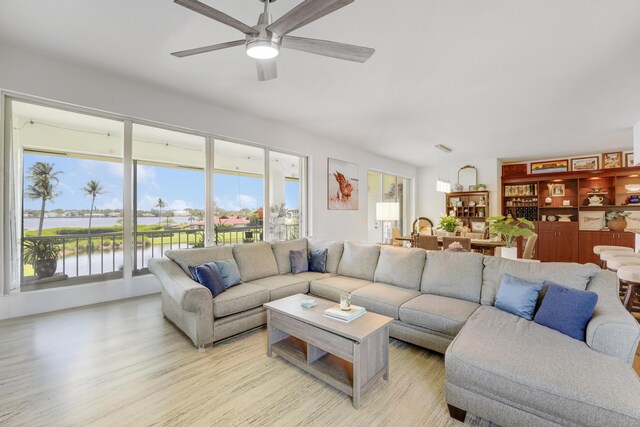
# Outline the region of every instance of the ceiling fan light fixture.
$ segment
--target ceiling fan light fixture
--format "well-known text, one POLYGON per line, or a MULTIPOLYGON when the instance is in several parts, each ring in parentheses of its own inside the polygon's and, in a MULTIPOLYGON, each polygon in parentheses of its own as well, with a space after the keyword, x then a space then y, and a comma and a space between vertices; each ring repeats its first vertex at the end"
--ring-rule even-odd
POLYGON ((277 57, 279 53, 279 46, 276 42, 265 40, 255 40, 247 43, 246 48, 246 52, 249 57, 256 59, 271 59, 277 57))

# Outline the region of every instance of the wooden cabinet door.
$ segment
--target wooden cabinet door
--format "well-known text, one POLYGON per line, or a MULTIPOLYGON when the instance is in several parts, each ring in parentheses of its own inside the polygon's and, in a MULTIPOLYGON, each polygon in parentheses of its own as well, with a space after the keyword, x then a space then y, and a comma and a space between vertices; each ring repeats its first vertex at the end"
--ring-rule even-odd
POLYGON ((593 253, 593 247, 600 245, 616 245, 613 233, 598 231, 580 231, 579 234, 579 263, 594 263, 598 265, 600 261, 599 256, 593 253))
POLYGON ((556 237, 556 261, 561 262, 579 262, 579 257, 578 251, 579 237, 577 231, 558 231, 556 237))
POLYGON ((635 248, 635 234, 633 233, 626 232, 623 232, 619 233, 615 233, 614 241, 615 241, 614 245, 618 246, 622 246, 626 247, 635 248))
POLYGON ((540 230, 539 234, 538 251, 538 259, 543 262, 549 262, 556 261, 557 247, 557 231, 540 230))

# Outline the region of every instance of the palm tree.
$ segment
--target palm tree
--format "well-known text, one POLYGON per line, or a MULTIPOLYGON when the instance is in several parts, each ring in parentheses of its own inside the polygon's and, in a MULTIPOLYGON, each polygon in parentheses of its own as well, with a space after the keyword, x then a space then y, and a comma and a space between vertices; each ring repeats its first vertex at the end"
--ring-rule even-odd
POLYGON ((41 199, 41 206, 39 223, 38 236, 42 235, 43 226, 46 203, 48 201, 53 201, 58 194, 54 191, 59 182, 58 176, 62 171, 54 171, 55 163, 39 162, 35 162, 29 169, 29 174, 28 179, 32 182, 27 186, 26 195, 29 199, 36 200, 41 199))
POLYGON ((159 210, 159 224, 161 224, 162 213, 162 209, 164 209, 167 205, 166 200, 165 202, 162 198, 158 198, 155 205, 159 210))
POLYGON ((95 180, 90 180, 82 189, 86 196, 91 196, 92 198, 90 213, 89 221, 88 234, 90 235, 91 233, 92 215, 94 208, 96 197, 99 195, 104 194, 104 188, 99 182, 95 180))

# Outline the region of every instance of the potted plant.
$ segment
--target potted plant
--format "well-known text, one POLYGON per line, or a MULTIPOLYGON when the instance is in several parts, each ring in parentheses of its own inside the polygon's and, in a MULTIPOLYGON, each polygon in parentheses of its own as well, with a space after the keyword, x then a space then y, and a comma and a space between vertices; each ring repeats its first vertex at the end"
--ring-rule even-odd
POLYGON ((47 278, 53 276, 57 268, 57 261, 60 255, 60 248, 50 239, 40 239, 36 240, 24 240, 23 245, 24 249, 23 260, 24 263, 33 265, 36 275, 40 278, 47 278))
POLYGON ((450 237, 455 235, 456 229, 462 225, 460 221, 456 217, 452 216, 442 215, 440 218, 439 226, 437 228, 438 230, 442 230, 446 232, 446 235, 450 237))
POLYGON ((611 231, 621 232, 626 229, 627 225, 626 217, 628 217, 631 213, 629 212, 617 211, 613 211, 606 214, 607 226, 611 231))
POLYGON ((518 237, 529 237, 534 234, 533 230, 535 227, 532 222, 524 218, 519 218, 515 219, 502 216, 495 216, 487 218, 489 231, 491 235, 497 235, 505 242, 506 246, 502 248, 502 258, 517 259, 517 247, 514 245, 518 237))

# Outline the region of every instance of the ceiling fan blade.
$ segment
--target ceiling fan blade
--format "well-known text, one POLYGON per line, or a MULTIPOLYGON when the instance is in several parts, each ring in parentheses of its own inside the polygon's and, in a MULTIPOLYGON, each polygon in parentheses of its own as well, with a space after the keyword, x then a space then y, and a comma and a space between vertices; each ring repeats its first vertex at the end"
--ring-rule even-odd
POLYGON ((204 53, 219 50, 242 45, 246 44, 246 40, 237 40, 233 41, 212 45, 191 49, 170 53, 172 55, 180 58, 184 57, 204 53))
POLYGON ((375 49, 329 41, 289 36, 282 37, 281 46, 287 48, 314 54, 363 63, 369 59, 375 51, 375 49))
POLYGON ((258 78, 259 81, 265 81, 277 78, 277 68, 275 59, 268 59, 266 60, 257 60, 256 62, 258 78))
POLYGON ((260 33, 257 30, 239 21, 232 17, 197 0, 174 0, 175 3, 180 5, 193 11, 201 14, 219 22, 237 29, 247 35, 256 35, 260 33))
POLYGON ((355 0, 306 0, 292 9, 267 27, 268 30, 280 36, 283 36, 296 29, 308 24, 353 2, 355 0))

